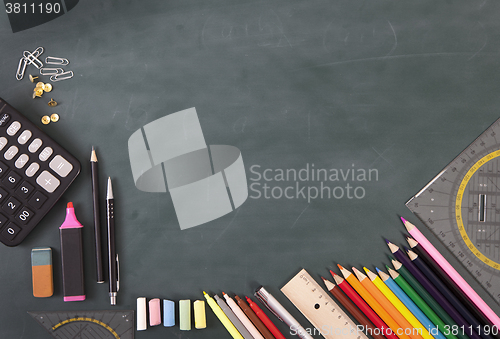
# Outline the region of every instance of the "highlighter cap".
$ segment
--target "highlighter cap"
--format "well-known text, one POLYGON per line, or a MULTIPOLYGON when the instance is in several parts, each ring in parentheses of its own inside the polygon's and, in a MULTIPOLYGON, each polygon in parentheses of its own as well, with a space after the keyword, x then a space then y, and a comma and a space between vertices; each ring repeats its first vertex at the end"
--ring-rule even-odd
POLYGON ((81 228, 84 226, 77 220, 72 202, 68 202, 66 212, 66 217, 63 223, 59 228, 60 229, 75 228, 81 228))

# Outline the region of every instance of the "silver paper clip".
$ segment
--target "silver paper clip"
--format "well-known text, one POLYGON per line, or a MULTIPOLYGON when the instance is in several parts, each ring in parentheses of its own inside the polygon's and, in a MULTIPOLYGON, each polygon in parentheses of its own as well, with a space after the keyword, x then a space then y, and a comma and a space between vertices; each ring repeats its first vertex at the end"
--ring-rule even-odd
POLYGON ((44 52, 44 48, 40 46, 40 47, 37 48, 32 54, 36 57, 37 57, 43 53, 44 52))
POLYGON ((18 80, 22 80, 24 76, 25 71, 27 64, 27 59, 23 57, 19 60, 18 68, 16 74, 16 79, 18 80))
POLYGON ((43 67, 43 63, 33 54, 28 51, 24 51, 23 54, 24 58, 26 59, 29 64, 33 64, 35 67, 39 69, 43 67))
POLYGON ((64 66, 69 64, 69 60, 65 58, 53 57, 48 56, 47 58, 46 56, 45 63, 48 64, 55 65, 59 65, 64 66))
POLYGON ((65 71, 61 68, 40 68, 40 74, 43 75, 51 75, 49 76, 60 74, 64 72, 65 71))
POLYGON ((58 74, 52 75, 50 78, 50 80, 54 82, 68 79, 72 78, 74 74, 73 73, 72 71, 69 71, 58 74))

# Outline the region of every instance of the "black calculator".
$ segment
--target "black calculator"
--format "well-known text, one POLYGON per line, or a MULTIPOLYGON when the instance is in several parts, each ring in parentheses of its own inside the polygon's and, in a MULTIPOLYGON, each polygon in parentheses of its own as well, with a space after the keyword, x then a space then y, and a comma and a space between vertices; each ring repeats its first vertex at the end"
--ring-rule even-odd
POLYGON ((0 98, 0 241, 9 247, 19 245, 56 203, 80 172, 81 166, 78 160, 34 124, 6 102, 0 98))

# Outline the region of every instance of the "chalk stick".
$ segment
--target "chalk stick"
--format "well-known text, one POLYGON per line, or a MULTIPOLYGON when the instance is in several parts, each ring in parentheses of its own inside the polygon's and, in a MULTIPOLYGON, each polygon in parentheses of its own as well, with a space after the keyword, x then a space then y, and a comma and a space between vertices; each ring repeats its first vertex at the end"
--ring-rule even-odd
POLYGON ((164 299, 166 300, 163 300, 164 323, 164 327, 171 327, 175 325, 175 304, 173 301, 164 299))
POLYGON ((191 330, 191 301, 189 300, 180 300, 179 303, 179 324, 180 330, 187 330, 185 331, 191 330))
POLYGON ((198 329, 202 329, 206 328, 206 319, 205 306, 205 302, 202 300, 195 300, 193 304, 194 312, 195 324, 195 328, 198 329))
POLYGON ((137 330, 139 331, 148 329, 147 328, 146 305, 146 298, 144 297, 140 297, 138 298, 137 299, 137 330))

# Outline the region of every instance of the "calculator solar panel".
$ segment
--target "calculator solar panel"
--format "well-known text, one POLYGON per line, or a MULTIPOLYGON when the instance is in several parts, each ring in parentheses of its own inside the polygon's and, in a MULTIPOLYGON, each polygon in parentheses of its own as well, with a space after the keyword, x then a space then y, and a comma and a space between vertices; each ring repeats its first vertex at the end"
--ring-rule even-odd
POLYGON ((15 246, 21 243, 25 238, 49 211, 59 199, 80 172, 81 166, 78 160, 34 124, 6 102, 0 98, 0 241, 8 246, 15 246))

